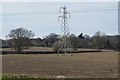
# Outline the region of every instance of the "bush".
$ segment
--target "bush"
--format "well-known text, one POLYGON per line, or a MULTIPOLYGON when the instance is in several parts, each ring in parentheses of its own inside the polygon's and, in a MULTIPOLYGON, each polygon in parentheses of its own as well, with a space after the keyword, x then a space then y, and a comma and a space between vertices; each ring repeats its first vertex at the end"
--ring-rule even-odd
POLYGON ((60 41, 58 41, 53 44, 53 49, 56 53, 58 50, 59 48, 60 50, 60 46, 61 47, 63 43, 60 41))

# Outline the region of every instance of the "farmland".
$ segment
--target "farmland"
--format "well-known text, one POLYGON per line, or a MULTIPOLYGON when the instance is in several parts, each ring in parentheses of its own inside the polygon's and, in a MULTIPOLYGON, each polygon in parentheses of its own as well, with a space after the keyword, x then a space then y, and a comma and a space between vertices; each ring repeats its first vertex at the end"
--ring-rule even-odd
POLYGON ((55 78, 60 76, 70 78, 117 78, 118 76, 118 52, 114 51, 105 51, 103 52, 97 52, 91 53, 93 52, 85 53, 75 53, 74 56, 70 56, 70 54, 69 54, 65 56, 64 57, 61 53, 60 56, 56 56, 56 54, 12 54, 2 55, 2 60, 3 64, 2 65, 3 75, 20 75, 34 77, 41 77, 55 78))

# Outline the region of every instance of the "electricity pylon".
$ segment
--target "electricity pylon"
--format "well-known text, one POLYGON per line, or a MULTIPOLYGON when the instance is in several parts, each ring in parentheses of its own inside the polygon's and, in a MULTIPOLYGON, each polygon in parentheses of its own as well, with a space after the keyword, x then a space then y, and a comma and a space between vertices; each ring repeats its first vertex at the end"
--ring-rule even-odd
POLYGON ((61 48, 59 48, 57 53, 59 56, 59 52, 60 50, 64 51, 64 55, 66 55, 68 50, 70 47, 69 34, 70 36, 68 24, 68 19, 70 18, 70 14, 71 13, 67 12, 67 9, 65 5, 64 7, 60 7, 59 12, 63 14, 58 17, 58 22, 61 17, 61 23, 62 21, 61 26, 61 36, 62 36, 60 40, 61 40, 62 44, 61 46, 59 43, 60 47, 61 48))

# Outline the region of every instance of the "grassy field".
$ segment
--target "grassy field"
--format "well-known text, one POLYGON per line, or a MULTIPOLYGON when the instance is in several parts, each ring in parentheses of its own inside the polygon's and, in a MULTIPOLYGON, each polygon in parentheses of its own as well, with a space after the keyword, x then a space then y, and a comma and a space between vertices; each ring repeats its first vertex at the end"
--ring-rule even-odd
MULTIPOLYGON (((25 51, 53 51, 53 49, 49 47, 31 47, 28 49, 23 50, 25 51)), ((12 48, 4 48, 0 49, 0 50, 9 51, 14 51, 14 49, 12 48)))
POLYGON ((109 52, 105 52, 87 53, 78 53, 73 55, 75 56, 70 56, 69 54, 65 56, 64 56, 61 54, 60 56, 56 56, 56 54, 35 54, 37 55, 31 54, 26 54, 28 55, 22 54, 12 54, 2 55, 2 60, 3 64, 2 65, 3 75, 20 75, 34 77, 38 77, 43 78, 41 77, 56 78, 60 78, 58 77, 66 78, 64 77, 71 78, 117 78, 118 76, 118 52, 111 51, 109 52))

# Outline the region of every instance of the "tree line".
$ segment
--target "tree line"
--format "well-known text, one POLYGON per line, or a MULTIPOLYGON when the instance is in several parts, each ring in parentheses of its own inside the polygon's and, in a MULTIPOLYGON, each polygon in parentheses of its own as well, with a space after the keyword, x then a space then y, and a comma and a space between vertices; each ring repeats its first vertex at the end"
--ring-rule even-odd
MULTIPOLYGON (((60 39, 62 38, 59 34, 53 33, 51 33, 47 36, 42 39, 40 38, 34 38, 34 33, 30 30, 29 30, 22 28, 19 28, 11 30, 7 36, 9 39, 5 41, 3 39, 2 43, 3 47, 10 47, 15 49, 16 51, 21 52, 23 50, 28 48, 32 46, 43 47, 52 47, 54 51, 57 51, 62 43, 61 41, 60 43, 60 39)), ((118 35, 111 36, 107 35, 106 35, 100 31, 97 31, 91 38, 89 35, 81 33, 80 34, 76 36, 75 34, 70 34, 67 38, 70 42, 71 46, 75 52, 79 48, 89 48, 96 49, 100 51, 102 49, 110 49, 119 50, 120 48, 120 36, 118 35)))

